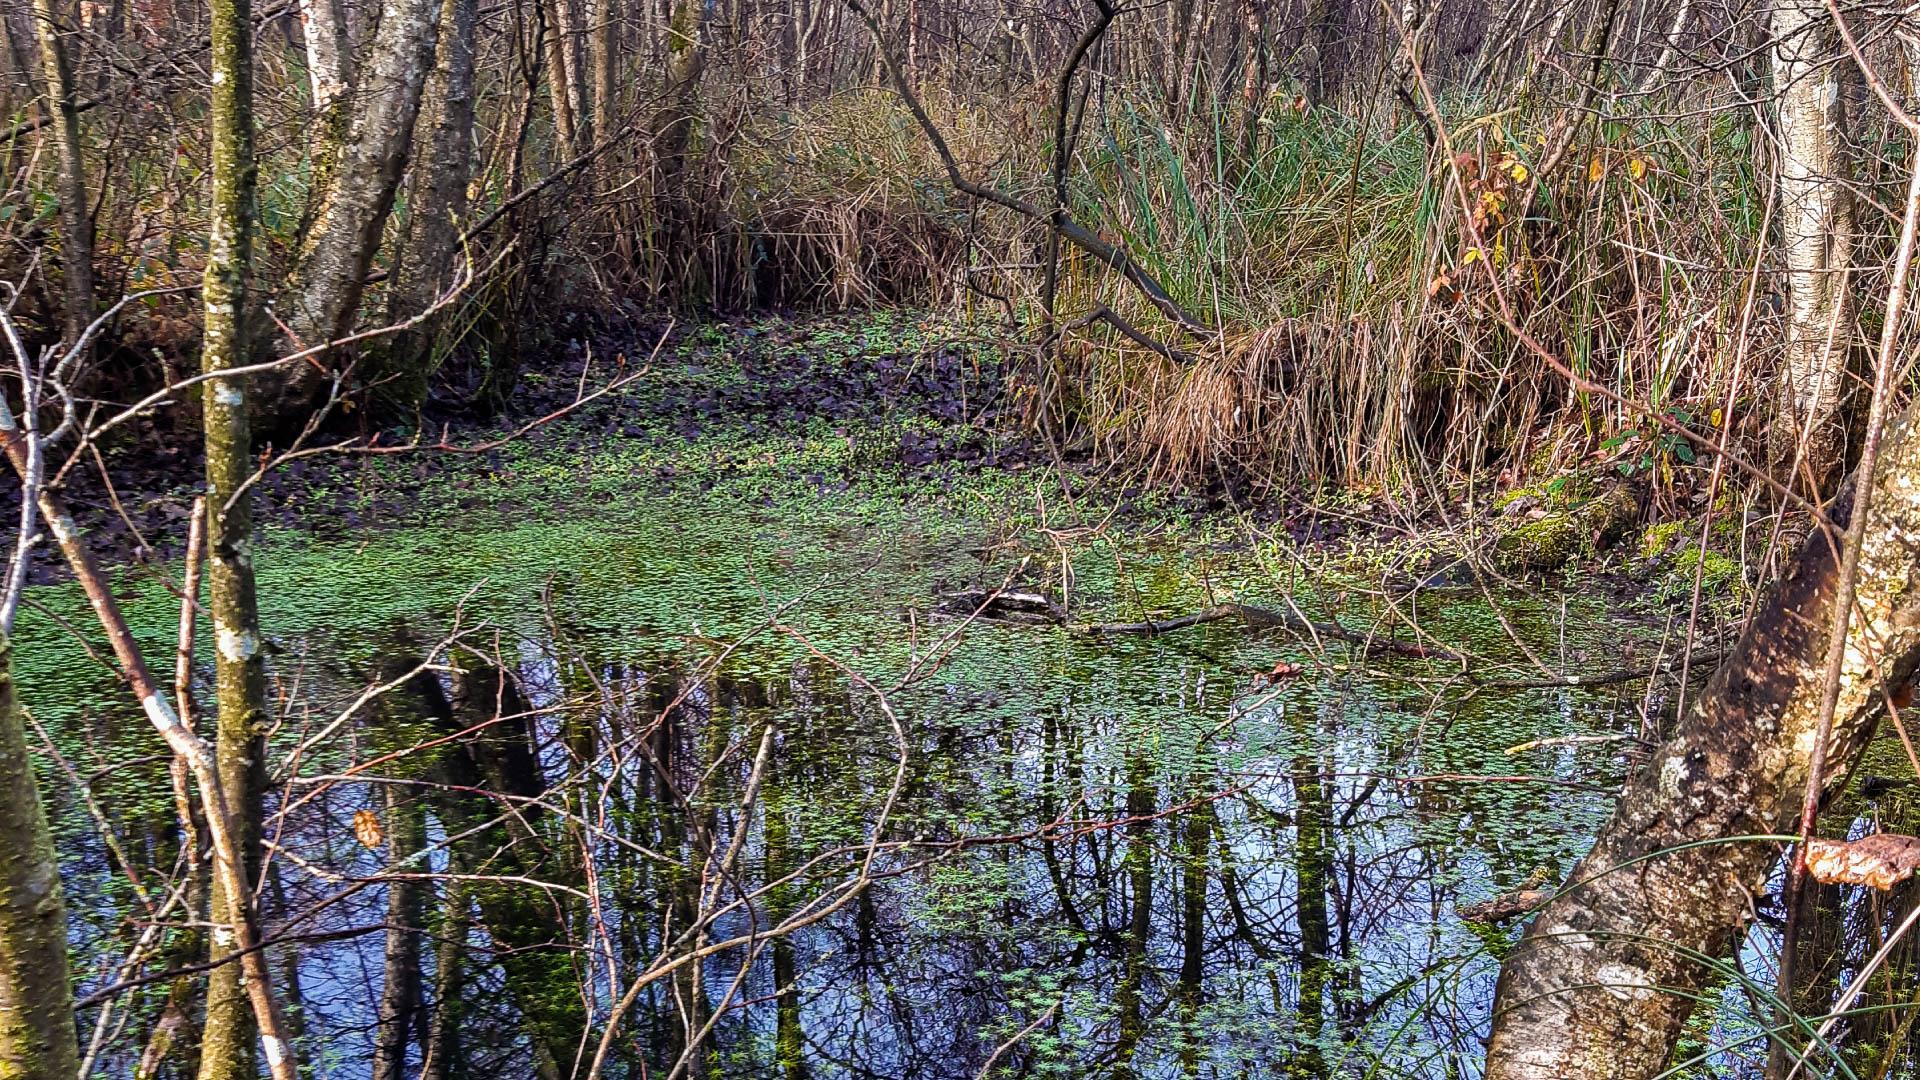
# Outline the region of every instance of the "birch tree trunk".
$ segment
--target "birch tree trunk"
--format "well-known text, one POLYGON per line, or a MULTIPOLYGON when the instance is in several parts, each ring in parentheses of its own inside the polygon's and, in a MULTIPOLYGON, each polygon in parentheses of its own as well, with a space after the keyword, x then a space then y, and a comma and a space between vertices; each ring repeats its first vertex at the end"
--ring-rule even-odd
POLYGON ((1779 411, 1784 422, 1773 425, 1770 453, 1775 465, 1794 476, 1810 475, 1818 493, 1837 476, 1845 456, 1843 401, 1848 355, 1854 338, 1846 278, 1853 246, 1853 213, 1847 162, 1840 143, 1847 108, 1841 74, 1852 65, 1842 57, 1835 26, 1821 0, 1777 0, 1772 13, 1774 79, 1780 129, 1778 179, 1782 255, 1787 271, 1787 335, 1779 411))
POLYGON ((338 0, 301 0, 299 7, 313 103, 316 113, 326 113, 346 91, 348 83, 347 60, 350 54, 346 44, 345 22, 338 0))
POLYGON ((11 644, 6 634, 0 632, 0 1076, 48 1080, 73 1080, 79 1069, 67 946, 67 929, 58 865, 48 824, 39 797, 11 673, 11 644))
MULTIPOLYGON (((1712 971, 1696 957, 1725 958, 1738 942, 1780 853, 1777 844, 1726 839, 1780 833, 1798 819, 1823 703, 1823 680, 1840 574, 1832 543, 1815 534, 1670 739, 1629 782, 1614 815, 1561 894, 1539 913, 1501 972, 1487 1063, 1486 1080, 1543 1080, 1568 1077, 1651 1077, 1665 1069, 1684 1025, 1712 971)), ((1856 592, 1823 782, 1826 796, 1838 791, 1872 735, 1887 701, 1884 691, 1911 678, 1920 655, 1920 423, 1913 412, 1889 426, 1871 489, 1856 592)))
POLYGON ((71 25, 58 0, 34 0, 35 20, 49 111, 55 120, 52 126, 59 157, 58 193, 60 206, 62 261, 64 277, 63 320, 68 341, 77 343, 94 316, 93 241, 91 207, 82 150, 79 114, 71 60, 65 40, 71 25))
MULTIPOLYGON (((253 1048, 256 1032, 248 981, 265 967, 233 962, 242 944, 232 929, 246 922, 250 897, 234 895, 236 886, 252 887, 260 862, 260 820, 264 786, 265 680, 251 552, 251 501, 243 489, 253 467, 245 377, 221 376, 203 384, 202 405, 205 443, 209 608, 214 629, 217 718, 215 757, 228 833, 239 862, 236 875, 216 875, 211 894, 213 918, 206 1009, 199 1067, 200 1080, 235 1080, 256 1075, 253 1048)), ((257 179, 253 137, 250 0, 214 0, 212 111, 212 221, 204 283, 203 373, 214 374, 247 363, 248 288, 257 179)), ((271 1032, 266 1042, 270 1064, 285 1053, 271 1032)))
MULTIPOLYGON (((276 307, 294 351, 319 346, 349 334, 405 166, 427 74, 433 63, 440 12, 440 0, 386 0, 354 101, 356 107, 292 273, 276 307)), ((257 418, 282 427, 315 404, 323 386, 320 370, 332 356, 324 353, 312 363, 290 365, 264 389, 257 418)))

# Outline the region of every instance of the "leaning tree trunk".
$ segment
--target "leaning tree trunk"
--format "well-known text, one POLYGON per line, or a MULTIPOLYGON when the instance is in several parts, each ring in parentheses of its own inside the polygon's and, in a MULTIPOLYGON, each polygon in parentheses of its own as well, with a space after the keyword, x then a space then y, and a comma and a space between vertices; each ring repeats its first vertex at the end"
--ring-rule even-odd
POLYGON ((82 152, 77 96, 66 36, 73 28, 64 25, 65 14, 57 0, 34 0, 35 17, 49 109, 54 118, 53 131, 58 148, 59 164, 58 189, 61 223, 62 267, 65 279, 63 318, 68 341, 77 343, 92 320, 94 300, 92 216, 82 152))
MULTIPOLYGON (((473 148, 476 0, 444 0, 437 62, 428 86, 424 114, 431 130, 423 138, 409 188, 408 236, 397 257, 388 288, 388 320, 394 324, 426 312, 450 282, 461 229, 466 221, 473 148)), ((432 372, 433 324, 395 335, 384 351, 388 358, 384 374, 393 377, 383 395, 398 410, 409 411, 425 400, 432 372)))
MULTIPOLYGON (((1823 680, 1841 574, 1832 543, 1815 534, 1670 739, 1630 781, 1617 810, 1560 895, 1541 911, 1502 969, 1487 1063, 1486 1080, 1542 1080, 1570 1077, 1650 1077, 1663 1071, 1699 995, 1715 973, 1700 958, 1725 958, 1739 940, 1780 853, 1778 844, 1733 838, 1780 833, 1798 818, 1822 711, 1823 680)), ((1910 678, 1920 657, 1920 410, 1889 426, 1865 511, 1872 515, 1862 541, 1855 602, 1823 780, 1823 795, 1837 791, 1872 735, 1891 688, 1910 678)))
MULTIPOLYGON (((355 110, 291 276, 276 307, 285 330, 269 335, 275 355, 320 347, 349 333, 403 172, 437 38, 440 0, 385 0, 369 57, 354 95, 355 110)), ((274 427, 298 423, 320 398, 330 354, 322 353, 315 363, 289 364, 264 386, 257 418, 274 427)))
POLYGON ((1782 472, 1811 476, 1815 494, 1824 491, 1840 472, 1845 454, 1843 403, 1849 347, 1853 340, 1847 274, 1853 243, 1853 216, 1847 161, 1840 144, 1847 111, 1842 76, 1853 65, 1842 57, 1835 26, 1822 0, 1777 0, 1772 13, 1774 76, 1780 128, 1778 180, 1783 260, 1787 269, 1787 334, 1779 411, 1784 421, 1773 426, 1771 456, 1782 472))
POLYGON ((78 1075, 78 1062, 72 991, 70 987, 65 914, 57 861, 48 824, 39 798, 11 673, 11 645, 5 634, 0 632, 0 1076, 50 1080, 70 1080, 78 1075))

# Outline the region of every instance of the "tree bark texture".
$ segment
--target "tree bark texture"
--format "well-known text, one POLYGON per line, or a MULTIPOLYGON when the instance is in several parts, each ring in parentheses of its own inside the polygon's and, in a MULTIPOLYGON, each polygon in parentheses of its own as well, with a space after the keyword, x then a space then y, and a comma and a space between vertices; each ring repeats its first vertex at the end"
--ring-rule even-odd
POLYGON ((301 0, 299 7, 313 103, 316 113, 326 113, 348 89, 347 62, 350 52, 347 46, 345 24, 339 0, 301 0))
POLYGON ((67 945, 67 929, 58 865, 48 824, 39 796, 11 673, 11 643, 0 634, 0 1080, 72 1080, 78 1073, 78 1060, 67 945))
MULTIPOLYGON (((244 377, 218 376, 203 383, 202 406, 205 437, 209 607, 215 639, 216 740, 213 760, 218 784, 202 783, 203 797, 221 802, 207 817, 220 820, 223 870, 214 876, 209 959, 219 964, 210 970, 199 1073, 201 1080, 236 1080, 257 1075, 253 1051, 256 1033, 275 1076, 294 1073, 290 1046, 268 986, 266 960, 252 945, 257 939, 251 891, 258 872, 266 726, 266 683, 252 561, 252 514, 245 487, 252 471, 248 384, 244 377)), ((252 34, 250 0, 214 0, 212 7, 212 208, 208 258, 204 278, 203 372, 215 375, 247 363, 248 287, 257 183, 252 106, 252 34)))
MULTIPOLYGON (((1699 993, 1713 974, 1703 958, 1725 958, 1745 932, 1753 907, 1779 857, 1778 844, 1730 838, 1781 833, 1797 818, 1819 724, 1825 659, 1831 635, 1839 572, 1832 544, 1815 534, 1670 739, 1630 781, 1615 814, 1560 894, 1542 910, 1502 969, 1488 1057, 1486 1080, 1652 1076, 1664 1069, 1699 993)), ((1920 659, 1920 432, 1913 412, 1890 426, 1872 488, 1856 595, 1822 793, 1838 790, 1871 737, 1885 705, 1885 688, 1904 684, 1920 659)))
MULTIPOLYGON (((437 60, 427 88, 423 115, 430 128, 421 142, 409 187, 408 233, 388 283, 388 321, 399 322, 427 311, 450 282, 460 236, 468 215, 468 186, 472 175, 475 77, 476 0, 443 0, 437 60)), ((409 409, 425 400, 432 369, 433 327, 425 326, 395 336, 388 347, 387 375, 394 377, 384 395, 399 407, 409 409)))
POLYGON ((1842 413, 1848 356, 1854 339, 1847 275, 1853 247, 1853 201, 1848 185, 1851 175, 1841 141, 1847 112, 1842 76, 1852 65, 1843 55, 1834 23, 1821 0, 1778 0, 1772 14, 1774 81, 1778 104, 1779 142, 1778 188, 1782 259, 1787 270, 1786 339, 1779 410, 1784 422, 1773 425, 1771 457, 1783 471, 1801 461, 1793 477, 1810 474, 1818 492, 1838 476, 1845 454, 1845 432, 1842 413))
MULTIPOLYGON (((439 0, 385 0, 369 58, 355 91, 355 109, 292 274, 277 306, 285 331, 268 336, 276 341, 292 338, 279 353, 318 347, 349 333, 404 169, 428 71, 433 65, 441 6, 439 0)), ((316 403, 323 385, 320 369, 328 358, 323 353, 320 364, 291 364, 281 373, 257 415, 282 426, 316 403)))

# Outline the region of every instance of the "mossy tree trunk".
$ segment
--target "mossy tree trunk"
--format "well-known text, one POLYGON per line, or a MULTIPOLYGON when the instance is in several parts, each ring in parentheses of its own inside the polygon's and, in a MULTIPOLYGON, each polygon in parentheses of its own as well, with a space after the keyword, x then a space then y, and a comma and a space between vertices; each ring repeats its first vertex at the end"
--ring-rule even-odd
MULTIPOLYGON (((1671 738, 1630 781, 1612 818, 1559 896, 1540 912, 1502 969, 1488 1054, 1487 1080, 1652 1076, 1663 1071, 1700 993, 1716 972, 1702 959, 1727 957, 1740 939, 1780 854, 1779 845, 1735 838, 1780 833, 1798 820, 1820 727, 1841 568, 1826 536, 1813 535, 1671 738)), ((1887 430, 1866 508, 1838 508, 1836 518, 1870 512, 1859 554, 1859 573, 1821 784, 1828 797, 1841 787, 1877 727, 1890 688, 1905 685, 1920 660, 1920 432, 1911 413, 1887 430)))
MULTIPOLYGON (((396 323, 425 313, 451 283, 461 230, 468 216, 468 187, 472 172, 475 78, 476 0, 443 0, 436 63, 428 84, 423 115, 429 127, 420 144, 407 195, 410 208, 407 237, 396 258, 388 289, 388 321, 396 323)), ((383 394, 397 411, 409 412, 425 400, 433 367, 437 320, 411 331, 395 335, 388 346, 387 373, 394 378, 383 394)))
POLYGON ((226 849, 212 887, 209 979, 199 1067, 200 1080, 235 1080, 256 1075, 253 1047, 257 1033, 276 1077, 292 1072, 291 1053, 266 985, 266 959, 249 946, 255 941, 252 893, 260 861, 260 821, 264 776, 266 688, 253 567, 251 501, 244 488, 252 469, 248 380, 220 373, 247 363, 248 293, 257 183, 252 114, 252 26, 249 0, 213 0, 211 7, 213 71, 211 90, 212 173, 211 226, 204 282, 203 372, 213 377, 203 384, 202 407, 205 436, 209 607, 215 639, 216 738, 214 756, 217 785, 202 784, 204 798, 221 802, 207 817, 220 819, 226 849), (258 1013, 268 1013, 266 1031, 255 1022, 258 1013))
MULTIPOLYGON (((406 162, 429 68, 434 64, 441 0, 385 0, 370 53, 355 89, 353 110, 337 153, 319 152, 334 163, 318 196, 311 224, 276 308, 285 328, 264 335, 268 357, 317 348, 347 335, 354 325, 368 272, 378 250, 406 162)), ((316 363, 289 364, 263 383, 258 418, 272 427, 298 424, 320 400, 325 387, 322 369, 338 366, 331 352, 318 355, 316 363)))
POLYGON ((7 1080, 72 1080, 79 1070, 67 946, 67 929, 58 867, 48 823, 40 800, 12 678, 10 640, 0 631, 0 1078, 7 1080))

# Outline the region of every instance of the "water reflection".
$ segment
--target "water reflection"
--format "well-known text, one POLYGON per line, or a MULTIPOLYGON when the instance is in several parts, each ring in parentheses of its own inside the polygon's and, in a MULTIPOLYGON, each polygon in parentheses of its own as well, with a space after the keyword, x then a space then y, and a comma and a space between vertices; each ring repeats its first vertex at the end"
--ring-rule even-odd
MULTIPOLYGON (((804 657, 769 675, 763 663, 714 668, 686 657, 606 655, 545 639, 500 668, 456 649, 448 671, 401 676, 424 659, 416 641, 391 642, 381 675, 403 684, 364 719, 360 760, 395 754, 376 783, 344 779, 288 816, 292 835, 341 836, 354 809, 380 806, 388 823, 384 870, 405 865, 424 837, 440 880, 373 883, 359 903, 384 912, 386 934, 300 950, 308 1030, 337 1051, 342 1071, 409 1053, 412 1068, 482 1047, 498 1066, 567 1076, 594 1059, 605 1020, 637 973, 696 954, 635 994, 603 1063, 609 1075, 974 1077, 992 1056, 1006 1074, 1327 1076, 1385 1064, 1392 1075, 1445 1075, 1472 1066, 1495 963, 1451 910, 1537 872, 1564 872, 1601 802, 1596 791, 1512 781, 1399 781, 1431 774, 1509 774, 1514 702, 1471 700, 1403 713, 1359 675, 1327 675, 1249 694, 1244 677, 1179 649, 1138 646, 1115 658, 1078 643, 1052 643, 1085 666, 1071 692, 936 676, 879 698, 831 660, 804 657), (836 902, 863 870, 873 881, 823 920, 765 942, 751 940, 808 908, 836 902), (435 987, 425 1018, 457 999, 462 1025, 415 1022, 416 983, 435 987), (909 743, 904 784, 891 792, 897 720, 909 743), (362 996, 329 991, 347 966, 361 971, 362 996), (885 810, 892 820, 879 838, 867 831, 885 810)), ((1571 757, 1551 762, 1556 780, 1579 780, 1612 763, 1571 757)), ((280 908, 299 912, 318 898, 293 895, 280 908)))
MULTIPOLYGON (((610 630, 568 606, 569 585, 547 581, 519 617, 474 625, 450 647, 439 637, 457 620, 445 608, 368 626, 315 627, 285 642, 278 669, 289 716, 274 737, 267 906, 279 965, 315 1076, 347 1076, 878 1077, 1073 1076, 1472 1076, 1505 931, 1462 925, 1453 909, 1533 880, 1558 880, 1585 846, 1621 766, 1604 745, 1504 754, 1527 739, 1619 729, 1633 720, 1610 692, 1467 693, 1414 660, 1388 671, 1221 627, 1154 639, 1093 640, 1050 629, 973 626, 902 686, 901 679, 950 627, 902 626, 897 606, 855 611, 856 634, 805 627, 708 638, 695 618, 610 630), (1252 677, 1286 657, 1305 671, 1272 685, 1252 677), (355 833, 356 815, 372 815, 382 834, 373 848, 355 833), (391 689, 356 706, 370 684, 391 689)), ((162 1077, 191 1073, 190 1037, 153 1051, 169 984, 139 988, 100 1057, 102 1073, 130 1076, 144 1052, 162 1077)), ((76 911, 76 940, 99 972, 125 941, 133 906, 121 888, 76 911)), ((174 868, 179 839, 157 824, 132 862, 174 868)), ((75 885, 112 879, 104 853, 71 846, 75 885)), ((116 797, 122 820, 170 821, 171 801, 116 797)), ((171 919, 166 956, 193 955, 193 919, 171 919)))

